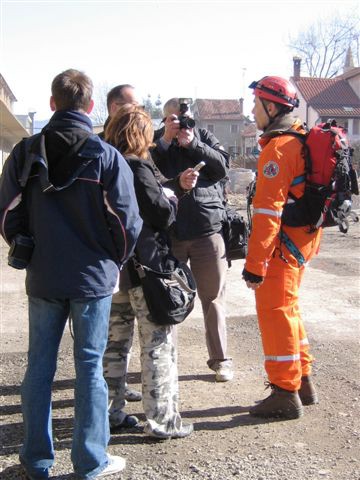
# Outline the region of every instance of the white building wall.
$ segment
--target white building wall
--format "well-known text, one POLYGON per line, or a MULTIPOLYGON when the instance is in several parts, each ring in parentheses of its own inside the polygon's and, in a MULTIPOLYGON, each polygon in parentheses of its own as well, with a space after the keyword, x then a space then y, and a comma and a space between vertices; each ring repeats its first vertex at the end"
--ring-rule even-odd
POLYGON ((310 128, 317 124, 318 123, 320 123, 319 115, 317 111, 312 107, 309 107, 308 110, 308 127, 310 128))
POLYGON ((360 75, 358 75, 354 77, 347 80, 350 85, 357 95, 359 98, 360 96, 360 75))
POLYGON ((306 122, 307 121, 306 114, 306 108, 307 110, 306 102, 304 99, 304 98, 301 93, 297 89, 297 93, 300 103, 299 107, 296 109, 294 111, 295 116, 296 116, 300 118, 302 122, 306 122))

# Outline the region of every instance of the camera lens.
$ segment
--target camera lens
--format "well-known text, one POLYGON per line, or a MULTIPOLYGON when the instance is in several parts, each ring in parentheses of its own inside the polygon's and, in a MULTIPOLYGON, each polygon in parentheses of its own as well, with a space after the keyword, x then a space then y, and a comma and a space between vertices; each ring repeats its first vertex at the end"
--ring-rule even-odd
POLYGON ((195 126, 195 121, 191 117, 184 115, 183 115, 179 117, 180 127, 182 129, 187 129, 194 128, 195 126))

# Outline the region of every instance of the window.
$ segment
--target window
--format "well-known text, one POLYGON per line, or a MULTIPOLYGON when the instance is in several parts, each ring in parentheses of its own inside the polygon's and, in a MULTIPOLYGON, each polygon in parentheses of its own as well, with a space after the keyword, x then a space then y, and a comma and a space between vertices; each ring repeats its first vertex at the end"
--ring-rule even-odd
POLYGON ((208 124, 207 126, 207 130, 212 133, 214 133, 214 125, 212 124, 208 124))
POLYGON ((237 145, 233 146, 229 146, 228 151, 231 156, 236 156, 240 153, 240 149, 239 146, 235 146, 237 145))
POLYGON ((231 124, 231 130, 230 128, 231 133, 235 134, 238 133, 238 125, 236 124, 231 124))

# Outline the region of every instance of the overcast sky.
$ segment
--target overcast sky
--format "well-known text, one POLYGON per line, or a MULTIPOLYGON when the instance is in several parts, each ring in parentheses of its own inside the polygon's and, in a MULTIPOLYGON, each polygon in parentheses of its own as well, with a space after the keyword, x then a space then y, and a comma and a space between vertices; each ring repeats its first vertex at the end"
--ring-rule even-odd
POLYGON ((292 54, 287 47, 289 36, 307 28, 310 23, 341 11, 359 8, 359 2, 340 0, 312 0, 194 1, 79 1, 32 1, 1 0, 1 37, 0 50, 1 72, 18 101, 15 105, 15 113, 20 114, 35 110, 37 120, 51 117, 49 106, 50 86, 53 76, 68 68, 76 68, 85 71, 92 79, 95 86, 106 85, 110 88, 116 84, 129 83, 135 86, 140 100, 150 93, 154 101, 159 93, 163 101, 174 96, 200 98, 245 98, 245 114, 251 113, 252 98, 247 87, 252 81, 266 75, 280 75, 288 78, 293 74, 292 54))

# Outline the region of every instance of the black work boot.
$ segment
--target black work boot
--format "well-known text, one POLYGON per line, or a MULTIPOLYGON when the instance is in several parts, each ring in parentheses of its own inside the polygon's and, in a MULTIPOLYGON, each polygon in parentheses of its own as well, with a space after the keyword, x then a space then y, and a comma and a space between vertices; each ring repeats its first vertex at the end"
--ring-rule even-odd
POLYGON ((125 388, 125 392, 124 397, 126 401, 131 402, 138 402, 142 400, 142 394, 139 392, 135 390, 131 389, 126 385, 125 388))
POLYGON ((289 391, 281 388, 273 384, 269 384, 269 386, 272 390, 270 396, 266 398, 253 407, 251 407, 249 411, 250 415, 265 418, 272 418, 297 419, 303 415, 303 407, 297 391, 289 391))
POLYGON ((302 404, 306 406, 315 404, 319 403, 317 393, 311 378, 310 376, 303 376, 301 379, 301 387, 299 391, 298 391, 302 404))

